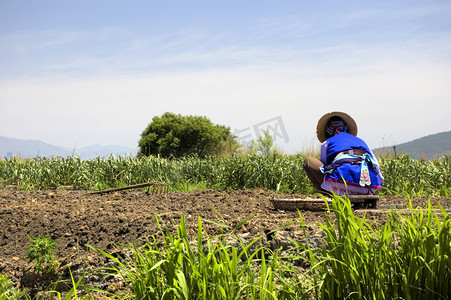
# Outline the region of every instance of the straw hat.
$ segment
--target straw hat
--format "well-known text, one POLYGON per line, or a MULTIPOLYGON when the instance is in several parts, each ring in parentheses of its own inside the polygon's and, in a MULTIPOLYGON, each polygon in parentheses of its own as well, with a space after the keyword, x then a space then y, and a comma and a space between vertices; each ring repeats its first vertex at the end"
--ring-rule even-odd
POLYGON ((347 114, 343 112, 330 112, 321 117, 317 125, 317 131, 316 129, 318 139, 321 143, 327 140, 326 133, 326 127, 330 119, 335 116, 340 117, 346 125, 348 129, 348 133, 357 136, 357 133, 358 129, 356 123, 352 117, 347 114))

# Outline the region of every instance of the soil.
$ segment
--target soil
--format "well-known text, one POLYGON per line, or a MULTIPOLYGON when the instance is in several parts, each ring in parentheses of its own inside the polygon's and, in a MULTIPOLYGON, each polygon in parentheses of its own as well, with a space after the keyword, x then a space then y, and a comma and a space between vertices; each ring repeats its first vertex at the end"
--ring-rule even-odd
MULTIPOLYGON (((282 194, 263 189, 235 190, 213 190, 188 192, 150 193, 144 190, 128 191, 92 195, 87 191, 62 190, 40 191, 25 191, 0 189, 0 273, 9 276, 18 287, 25 289, 33 296, 39 291, 55 288, 51 283, 57 280, 70 278, 69 267, 75 278, 78 273, 106 265, 108 260, 87 247, 88 245, 111 253, 118 253, 118 244, 128 244, 133 240, 139 247, 148 237, 158 234, 157 217, 174 230, 184 215, 189 236, 197 236, 198 215, 205 220, 209 220, 226 224, 231 227, 219 226, 211 222, 203 221, 203 229, 205 233, 211 236, 226 231, 230 231, 247 217, 251 217, 244 225, 234 232, 239 237, 250 239, 263 235, 265 244, 276 248, 290 240, 304 241, 304 236, 299 223, 299 213, 295 211, 282 211, 274 208, 271 199, 316 198, 321 197, 290 194, 282 194), (26 248, 32 244, 29 238, 41 236, 43 232, 56 241, 56 247, 53 252, 60 263, 55 275, 44 277, 33 272, 33 264, 26 260, 26 248), (271 232, 293 221, 297 222, 275 233, 271 232)), ((317 222, 324 223, 328 213, 323 210, 306 210, 301 212, 305 223, 318 246, 321 247, 321 232, 317 222)), ((381 197, 378 203, 379 207, 387 207, 394 204, 400 204, 407 208, 408 198, 399 196, 393 197, 381 197)), ((382 223, 386 216, 386 212, 379 210, 368 210, 362 209, 355 212, 382 223)), ((439 202, 444 208, 451 209, 451 198, 447 197, 431 198, 433 204, 439 202)), ((413 207, 427 207, 429 197, 412 198, 413 207)))

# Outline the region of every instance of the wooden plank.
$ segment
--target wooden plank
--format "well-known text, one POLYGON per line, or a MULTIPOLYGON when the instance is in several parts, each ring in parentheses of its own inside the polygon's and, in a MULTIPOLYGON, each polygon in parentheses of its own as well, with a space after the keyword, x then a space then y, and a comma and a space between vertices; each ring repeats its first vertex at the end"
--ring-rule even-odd
POLYGON ((351 202, 366 202, 370 200, 379 200, 379 196, 375 195, 349 195, 348 198, 350 201, 351 202))
MULTIPOLYGON (((273 205, 275 209, 288 210, 295 210, 299 209, 310 210, 325 209, 326 207, 325 200, 330 204, 332 203, 332 199, 325 199, 303 198, 305 199, 298 198, 293 199, 271 199, 270 201, 273 205)), ((354 209, 365 208, 370 208, 377 209, 377 201, 379 200, 379 196, 375 195, 352 195, 348 197, 354 209)))
MULTIPOLYGON (((304 210, 317 210, 321 209, 321 210, 326 208, 325 200, 319 199, 308 198, 304 199, 271 199, 270 201, 273 205, 275 209, 285 210, 290 211, 296 211, 297 209, 304 210)), ((332 200, 326 200, 330 205, 332 202, 332 200)))

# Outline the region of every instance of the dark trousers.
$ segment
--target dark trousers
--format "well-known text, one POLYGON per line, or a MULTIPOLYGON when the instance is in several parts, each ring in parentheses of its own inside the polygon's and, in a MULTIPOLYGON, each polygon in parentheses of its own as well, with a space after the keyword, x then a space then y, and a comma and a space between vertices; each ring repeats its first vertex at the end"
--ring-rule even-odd
POLYGON ((324 179, 324 175, 319 168, 324 165, 323 164, 319 159, 312 157, 308 157, 304 160, 303 164, 303 168, 314 187, 318 192, 323 194, 327 194, 328 192, 321 187, 321 185, 324 179))

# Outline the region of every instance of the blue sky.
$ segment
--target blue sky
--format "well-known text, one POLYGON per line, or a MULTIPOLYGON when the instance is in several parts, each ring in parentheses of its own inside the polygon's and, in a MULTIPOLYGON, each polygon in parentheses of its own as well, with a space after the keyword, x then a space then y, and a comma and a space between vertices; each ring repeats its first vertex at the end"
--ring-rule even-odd
POLYGON ((451 88, 451 1, 148 1, 84 0, 74 1, 0 0, 0 135, 23 139, 38 139, 48 143, 72 148, 95 144, 106 145, 112 144, 136 147, 141 133, 152 118, 168 111, 181 114, 206 116, 214 123, 229 126, 243 141, 258 136, 257 127, 279 129, 276 142, 283 151, 296 152, 318 145, 315 139, 316 122, 326 112, 338 110, 348 112, 358 122, 360 135, 373 148, 401 143, 427 135, 450 130, 451 88))

